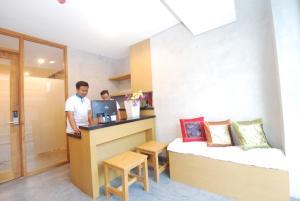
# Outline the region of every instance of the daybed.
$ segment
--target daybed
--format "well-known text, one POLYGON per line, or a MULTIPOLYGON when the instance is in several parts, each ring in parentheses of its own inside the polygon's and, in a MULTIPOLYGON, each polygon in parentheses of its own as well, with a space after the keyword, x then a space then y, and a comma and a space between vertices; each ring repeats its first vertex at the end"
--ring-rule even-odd
POLYGON ((289 201, 289 182, 285 156, 281 150, 273 148, 265 149, 255 149, 244 151, 238 146, 222 147, 207 147, 206 142, 193 142, 183 143, 181 138, 177 138, 168 147, 169 154, 170 172, 171 179, 205 190, 239 201, 289 201))

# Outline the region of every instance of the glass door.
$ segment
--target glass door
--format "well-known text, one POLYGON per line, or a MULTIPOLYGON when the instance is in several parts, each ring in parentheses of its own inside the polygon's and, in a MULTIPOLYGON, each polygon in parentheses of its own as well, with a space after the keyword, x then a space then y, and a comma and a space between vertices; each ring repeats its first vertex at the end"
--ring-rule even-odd
POLYGON ((67 51, 66 47, 62 45, 41 39, 3 29, 0 29, 0 183, 14 179, 23 176, 27 176, 48 170, 50 168, 67 162, 67 138, 65 132, 66 122, 64 108, 64 104, 66 95, 65 70, 67 61, 66 57, 67 51))
POLYGON ((43 44, 24 40, 24 99, 25 129, 24 138, 26 174, 34 174, 48 169, 59 164, 67 162, 67 147, 65 129, 65 114, 64 110, 65 94, 65 82, 64 59, 64 54, 63 49, 50 46, 43 44))
POLYGON ((19 120, 19 88, 18 77, 19 71, 19 57, 16 51, 5 48, 1 44, 2 41, 0 37, 0 183, 14 179, 21 176, 21 158, 20 143, 19 120))

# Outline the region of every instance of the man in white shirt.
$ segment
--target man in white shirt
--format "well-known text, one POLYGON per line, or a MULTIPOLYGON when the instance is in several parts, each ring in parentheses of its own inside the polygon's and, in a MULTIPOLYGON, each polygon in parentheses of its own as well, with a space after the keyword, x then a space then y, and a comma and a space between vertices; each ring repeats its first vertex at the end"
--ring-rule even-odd
POLYGON ((88 93, 89 86, 87 82, 83 81, 80 81, 76 83, 76 87, 77 93, 74 95, 68 98, 65 104, 65 111, 67 115, 67 127, 66 132, 71 134, 80 135, 79 125, 80 126, 85 126, 89 124, 92 124, 93 120, 92 118, 91 103, 90 101, 86 96, 88 93))
MULTIPOLYGON (((100 96, 101 94, 101 99, 104 100, 115 100, 113 99, 112 99, 110 95, 108 90, 103 90, 102 92, 101 90, 100 96)), ((118 117, 119 119, 121 118, 120 111, 119 112, 120 106, 119 104, 116 100, 116 105, 118 117)))

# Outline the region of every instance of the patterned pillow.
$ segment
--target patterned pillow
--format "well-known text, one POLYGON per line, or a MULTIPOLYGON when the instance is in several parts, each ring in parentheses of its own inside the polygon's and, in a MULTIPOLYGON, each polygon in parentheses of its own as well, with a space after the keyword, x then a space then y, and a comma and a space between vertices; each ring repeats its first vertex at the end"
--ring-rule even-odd
POLYGON ((230 129, 231 121, 229 120, 225 120, 227 121, 213 122, 205 122, 204 125, 207 141, 207 146, 215 147, 232 146, 233 144, 232 136, 231 133, 230 129))
POLYGON ((263 124, 262 119, 255 119, 257 120, 249 121, 245 121, 233 122, 233 128, 235 129, 239 139, 241 145, 244 150, 246 150, 254 148, 270 148, 270 146, 267 141, 263 128, 263 124))
POLYGON ((206 141, 206 138, 204 130, 204 117, 198 117, 200 118, 188 119, 180 119, 180 120, 182 135, 183 142, 200 141, 206 141))

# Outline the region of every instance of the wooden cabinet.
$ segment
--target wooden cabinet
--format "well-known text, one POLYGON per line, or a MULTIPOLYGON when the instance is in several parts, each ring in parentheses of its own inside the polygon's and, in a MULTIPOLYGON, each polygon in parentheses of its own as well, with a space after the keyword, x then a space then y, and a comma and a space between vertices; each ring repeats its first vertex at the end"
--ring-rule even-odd
POLYGON ((152 91, 152 78, 151 61, 150 40, 148 39, 143 41, 142 41, 130 47, 130 57, 131 79, 131 88, 133 92, 141 90, 144 92, 147 92, 152 91))

